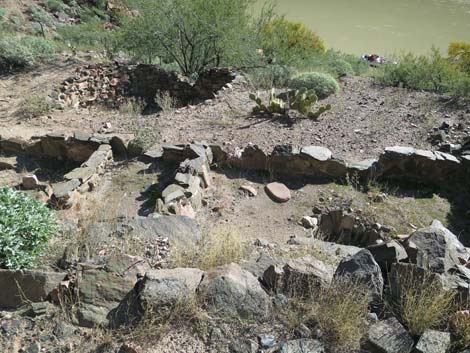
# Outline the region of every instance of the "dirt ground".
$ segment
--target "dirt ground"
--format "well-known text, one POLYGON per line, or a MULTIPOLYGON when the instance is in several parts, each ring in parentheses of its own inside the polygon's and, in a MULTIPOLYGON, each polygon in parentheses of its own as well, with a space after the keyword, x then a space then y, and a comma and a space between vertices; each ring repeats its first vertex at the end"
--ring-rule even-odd
MULTIPOLYGON (((341 92, 319 103, 332 104, 332 110, 321 116, 317 121, 306 119, 295 121, 287 119, 269 119, 251 116, 252 103, 247 95, 255 90, 248 85, 221 92, 218 97, 195 106, 189 106, 152 115, 139 115, 107 110, 103 108, 54 110, 48 116, 25 120, 14 115, 26 96, 34 94, 48 94, 52 97, 57 96, 57 89, 62 81, 73 75, 74 70, 83 63, 84 57, 74 60, 62 61, 34 72, 9 76, 0 78, 0 135, 6 137, 14 136, 27 138, 53 131, 69 133, 76 131, 98 132, 105 123, 111 123, 114 133, 137 133, 144 130, 152 131, 155 144, 186 142, 194 140, 203 140, 224 145, 229 151, 253 143, 269 150, 277 144, 292 144, 296 146, 321 145, 330 148, 335 154, 348 160, 359 160, 375 157, 387 146, 406 145, 421 148, 433 148, 427 139, 429 131, 445 122, 451 125, 461 125, 462 134, 470 132, 470 106, 457 107, 441 101, 437 95, 421 92, 412 92, 399 88, 384 88, 374 85, 372 78, 348 77, 341 80, 341 92)), ((457 136, 450 135, 449 141, 458 142, 457 136)))

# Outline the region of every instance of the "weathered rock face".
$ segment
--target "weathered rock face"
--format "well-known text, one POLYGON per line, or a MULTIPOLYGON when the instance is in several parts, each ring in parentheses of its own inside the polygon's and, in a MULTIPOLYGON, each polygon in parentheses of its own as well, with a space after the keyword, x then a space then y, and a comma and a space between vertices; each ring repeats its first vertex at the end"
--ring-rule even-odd
POLYGON ((190 218, 182 216, 161 216, 156 218, 146 217, 137 217, 121 218, 112 223, 104 222, 94 224, 90 232, 98 234, 121 234, 130 233, 143 239, 154 239, 159 238, 168 239, 170 243, 195 243, 201 236, 200 230, 197 222, 190 218))
POLYGON ((275 353, 325 353, 327 352, 325 348, 321 342, 317 340, 307 339, 299 339, 285 342, 281 344, 279 349, 275 353))
POLYGON ((0 301, 0 308, 16 308, 24 304, 25 300, 33 302, 38 302, 46 299, 53 289, 55 289, 66 276, 66 273, 54 272, 28 271, 17 271, 0 269, 0 286, 1 290, 0 301))
POLYGON ((432 272, 443 273, 460 263, 459 258, 468 259, 470 256, 464 246, 458 241, 457 237, 448 230, 438 221, 434 221, 429 227, 414 232, 407 240, 406 248, 411 262, 416 264, 421 267, 430 269, 432 272))
POLYGON ((426 330, 420 338, 417 345, 415 349, 416 353, 446 353, 450 346, 451 342, 451 338, 450 333, 446 332, 442 332, 433 330, 426 330))
POLYGON ((375 301, 381 301, 383 293, 384 280, 383 279, 381 269, 368 249, 364 249, 354 255, 343 259, 336 270, 334 277, 337 278, 347 278, 357 283, 365 286, 369 288, 371 292, 372 298, 375 301))
POLYGON ((327 240, 336 242, 342 244, 360 246, 368 246, 376 244, 380 241, 388 239, 388 234, 386 230, 368 222, 364 220, 358 215, 352 212, 345 211, 341 208, 331 208, 320 217, 320 229, 321 233, 326 235, 327 240))
POLYGON ((86 264, 79 264, 77 271, 79 293, 81 302, 87 304, 98 307, 104 307, 110 309, 116 306, 132 289, 136 283, 139 277, 143 276, 150 268, 148 264, 140 258, 123 254, 121 255, 114 255, 107 259, 104 268, 93 267, 86 264))
POLYGON ((386 242, 368 247, 375 260, 379 265, 383 271, 388 271, 393 263, 404 261, 408 259, 407 253, 405 249, 401 244, 394 240, 391 240, 386 242))
POLYGON ((381 321, 371 326, 368 333, 363 347, 366 352, 375 353, 410 353, 414 347, 414 342, 405 329, 398 321, 396 318, 392 317, 384 321, 381 321))
POLYGON ((415 149, 410 147, 397 147, 392 147, 386 148, 384 153, 380 157, 378 162, 380 170, 381 176, 390 179, 401 179, 409 181, 425 182, 429 184, 434 184, 454 179, 461 177, 460 161, 452 155, 441 152, 435 152, 415 149))
POLYGON ((301 258, 287 262, 283 269, 283 292, 295 296, 299 295, 302 296, 307 296, 311 294, 311 291, 322 286, 328 285, 332 281, 334 270, 331 266, 329 266, 311 256, 306 256, 301 258))
POLYGON ((138 300, 139 300, 141 309, 152 308, 156 313, 169 309, 179 301, 184 299, 192 295, 194 296, 197 288, 202 279, 203 271, 191 268, 177 268, 175 269, 165 269, 148 271, 143 279, 140 280, 136 288, 138 300))
POLYGON ((271 154, 267 154, 256 146, 249 146, 244 149, 239 157, 230 159, 229 162, 238 168, 256 170, 263 170, 276 173, 280 175, 299 176, 303 176, 324 179, 340 178, 346 175, 347 168, 345 163, 341 160, 333 157, 331 151, 326 148, 318 146, 307 146, 299 150, 288 146, 276 146, 271 154))
POLYGON ((262 288, 258 280, 249 272, 241 269, 237 264, 230 264, 204 272, 204 277, 198 289, 199 295, 206 300, 209 309, 218 315, 230 317, 239 317, 243 319, 258 321, 262 321, 266 320, 270 312, 271 303, 269 298, 262 288))

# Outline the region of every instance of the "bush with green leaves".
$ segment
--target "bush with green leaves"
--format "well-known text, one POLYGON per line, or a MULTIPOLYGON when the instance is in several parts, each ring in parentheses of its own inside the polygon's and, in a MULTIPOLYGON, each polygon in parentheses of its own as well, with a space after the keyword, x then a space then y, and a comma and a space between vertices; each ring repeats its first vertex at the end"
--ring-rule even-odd
POLYGON ((180 68, 181 72, 187 76, 202 73, 207 67, 228 66, 247 66, 255 60, 260 60, 260 56, 256 51, 256 37, 255 22, 250 12, 252 0, 134 0, 135 4, 141 15, 123 24, 124 40, 124 48, 138 60, 152 63, 157 57, 166 63, 176 62, 180 68))
POLYGON ((323 99, 339 91, 340 88, 338 83, 335 78, 330 75, 325 73, 315 72, 307 72, 299 75, 293 78, 290 82, 290 87, 298 89, 305 88, 314 90, 319 99, 323 99))
POLYGON ((0 8, 0 20, 1 20, 5 17, 6 11, 4 8, 0 8))
POLYGON ((6 71, 22 69, 26 69, 38 64, 51 61, 54 57, 55 47, 50 41, 39 37, 31 36, 25 36, 21 37, 13 35, 4 35, 0 40, 0 71, 6 71))
POLYGON ((275 16, 261 25, 260 32, 260 43, 266 57, 270 61, 277 64, 286 65, 294 65, 300 59, 325 52, 325 45, 321 38, 315 33, 309 29, 303 24, 299 22, 295 22, 287 19, 283 16, 275 16))
POLYGON ((281 88, 282 87, 286 87, 288 84, 295 71, 294 69, 288 66, 278 65, 271 64, 263 67, 246 70, 250 82, 255 88, 269 89, 273 87, 281 88))
POLYGON ((407 88, 442 93, 448 93, 452 92, 453 88, 460 78, 461 74, 456 67, 434 47, 429 55, 417 55, 410 53, 401 55, 397 60, 397 64, 391 64, 382 65, 377 71, 375 77, 378 83, 388 86, 401 86, 407 88))
POLYGON ((12 269, 18 269, 29 268, 33 266, 35 261, 45 247, 49 239, 58 233, 59 227, 52 211, 38 201, 32 198, 23 192, 6 187, 0 188, 0 267, 12 269))
POLYGON ((65 11, 67 7, 62 0, 45 0, 44 3, 45 7, 49 10, 54 12, 58 12, 65 11))
POLYGON ((333 49, 329 49, 325 53, 321 53, 300 59, 295 66, 302 71, 308 71, 325 72, 330 74, 336 78, 342 77, 346 75, 364 75, 369 69, 369 65, 358 57, 353 55, 343 53, 333 49))
POLYGON ((51 26, 53 22, 52 19, 51 15, 45 10, 41 7, 35 4, 33 4, 28 7, 27 11, 31 17, 32 20, 37 22, 49 26, 51 26))

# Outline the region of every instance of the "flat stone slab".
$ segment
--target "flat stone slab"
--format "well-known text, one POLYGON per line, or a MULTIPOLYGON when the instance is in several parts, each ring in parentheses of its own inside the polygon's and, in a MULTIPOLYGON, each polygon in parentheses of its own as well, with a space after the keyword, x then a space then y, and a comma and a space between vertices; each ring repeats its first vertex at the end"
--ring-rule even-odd
POLYGON ((0 157, 0 170, 5 169, 15 169, 17 165, 17 157, 0 157))
POLYGON ((80 181, 77 179, 73 179, 68 181, 64 182, 57 183, 52 186, 53 188, 53 193, 55 197, 59 199, 60 198, 68 196, 69 193, 73 191, 81 185, 80 181))
POLYGON ((82 183, 85 182, 93 176, 96 172, 96 168, 90 167, 81 167, 73 170, 65 175, 63 177, 67 180, 79 179, 82 183))
POLYGON ((415 350, 418 353, 442 353, 447 352, 450 346, 451 342, 450 332, 443 332, 432 330, 426 330, 419 340, 415 350))
POLYGON ((307 147, 302 147, 300 153, 303 155, 305 155, 315 159, 319 161, 326 161, 332 158, 332 152, 327 148, 320 146, 305 146, 307 147))
POLYGON ((249 185, 243 185, 239 188, 243 191, 247 193, 251 196, 253 197, 257 196, 257 191, 253 186, 249 185))
POLYGON ((265 186, 266 192, 274 201, 283 203, 289 201, 291 198, 291 193, 290 191, 284 184, 276 182, 274 182, 269 184, 265 186))

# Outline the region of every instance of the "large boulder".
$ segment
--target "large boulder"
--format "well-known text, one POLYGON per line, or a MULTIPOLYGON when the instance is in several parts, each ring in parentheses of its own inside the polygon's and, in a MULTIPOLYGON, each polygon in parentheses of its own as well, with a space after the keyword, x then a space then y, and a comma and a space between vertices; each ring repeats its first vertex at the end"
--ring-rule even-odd
POLYGON ((199 294, 206 302, 209 310, 222 316, 234 317, 238 317, 242 319, 261 321, 267 319, 270 311, 270 299, 261 286, 258 280, 249 272, 241 269, 239 265, 231 263, 205 272, 204 277, 198 289, 199 294))
POLYGON ((383 294, 383 290, 384 282, 381 269, 368 249, 364 249, 354 255, 347 257, 341 261, 334 275, 335 279, 340 278, 346 278, 354 282, 365 286, 370 289, 373 301, 381 301, 383 294))
POLYGON ((124 254, 111 255, 112 256, 105 260, 105 264, 102 268, 86 264, 79 264, 77 271, 78 278, 80 299, 81 303, 107 308, 113 308, 132 290, 138 279, 144 275, 150 268, 148 264, 140 258, 124 254))
POLYGON ((49 295, 55 288, 59 286, 66 276, 66 273, 54 272, 30 271, 19 271, 0 269, 0 308, 16 308, 22 305, 27 301, 32 302, 39 302, 47 299, 49 295))
POLYGON ((415 349, 416 353, 446 353, 450 347, 451 341, 451 337, 449 332, 443 332, 432 330, 426 330, 420 338, 417 344, 415 349))
POLYGON ((432 272, 443 273, 456 265, 460 264, 459 258, 468 259, 469 253, 455 235, 443 226, 441 222, 434 220, 430 226, 414 232, 408 239, 406 244, 406 248, 411 262, 416 264, 421 267, 430 269, 432 272))
POLYGON ((293 340, 281 343, 281 344, 278 350, 276 350, 276 353, 325 353, 326 350, 321 342, 317 340, 307 339, 296 339, 298 340, 293 340))
POLYGON ((312 290, 330 284, 332 280, 334 271, 333 267, 325 264, 321 261, 311 256, 305 256, 301 258, 288 261, 283 268, 283 292, 295 296, 299 295, 302 296, 308 296, 312 290))
POLYGON ((152 270, 147 272, 142 280, 141 279, 136 287, 141 308, 147 308, 151 307, 155 312, 169 309, 179 301, 189 297, 195 295, 196 290, 202 279, 203 271, 192 268, 177 268, 171 269, 152 270))
POLYGON ((407 260, 408 256, 406 251, 404 247, 398 242, 394 240, 391 240, 386 242, 370 246, 368 248, 375 260, 384 271, 388 271, 393 263, 407 260))
POLYGON ((185 244, 190 243, 194 243, 199 239, 201 235, 198 223, 195 220, 185 216, 179 216, 174 215, 170 216, 160 216, 155 218, 149 217, 121 217, 116 220, 111 222, 107 221, 98 222, 92 225, 89 231, 92 234, 103 234, 107 236, 114 234, 122 236, 127 233, 139 238, 153 240, 156 238, 168 239, 170 243, 180 243, 185 244))
POLYGON ((372 353, 409 353, 413 350, 414 342, 412 338, 396 318, 392 317, 386 320, 378 322, 371 326, 368 332, 365 340, 363 349, 367 352, 372 353))

